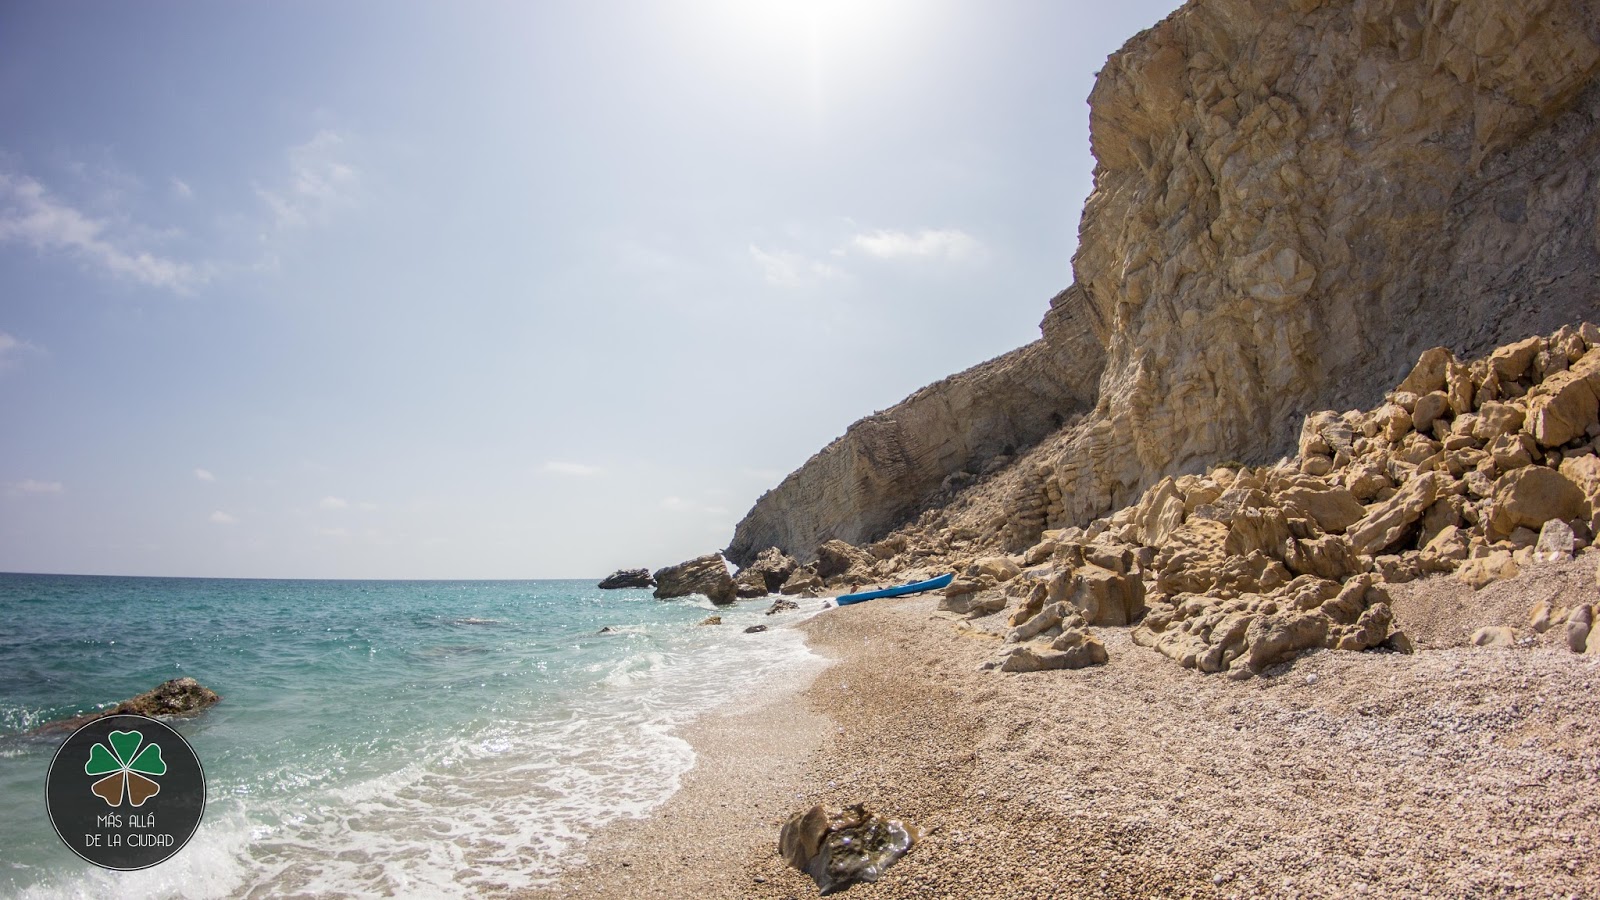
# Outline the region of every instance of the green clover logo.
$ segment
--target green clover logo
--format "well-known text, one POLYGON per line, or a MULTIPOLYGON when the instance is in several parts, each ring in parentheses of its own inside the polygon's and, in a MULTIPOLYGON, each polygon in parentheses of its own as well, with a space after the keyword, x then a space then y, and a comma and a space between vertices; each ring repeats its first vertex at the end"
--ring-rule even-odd
POLYGON ((94 743, 84 770, 90 776, 105 776, 94 782, 90 790, 112 807, 120 807, 125 793, 131 806, 136 808, 160 792, 160 786, 151 776, 166 775, 167 768, 162 756, 160 745, 152 743, 139 750, 144 738, 140 731, 112 731, 108 736, 109 748, 103 743, 94 743))

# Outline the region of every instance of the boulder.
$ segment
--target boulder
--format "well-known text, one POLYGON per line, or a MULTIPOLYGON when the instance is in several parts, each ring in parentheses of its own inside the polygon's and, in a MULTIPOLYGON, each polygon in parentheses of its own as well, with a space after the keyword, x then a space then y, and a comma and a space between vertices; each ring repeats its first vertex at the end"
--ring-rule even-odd
POLYGON ((1600 641, 1589 640, 1593 624, 1593 607, 1589 604, 1580 604, 1569 613, 1566 625, 1566 638, 1568 647, 1571 652, 1582 652, 1588 654, 1600 654, 1600 641))
POLYGON ((823 585, 823 581, 817 574, 813 567, 808 566, 796 569, 780 588, 780 592, 785 595, 797 595, 821 589, 823 585))
POLYGON ((1469 640, 1472 645, 1484 647, 1514 647, 1516 640, 1516 633, 1513 628, 1502 626, 1486 626, 1478 629, 1472 634, 1469 640))
POLYGON ((720 615, 712 615, 698 622, 697 625, 702 626, 714 626, 722 624, 722 619, 720 615))
POLYGON ((1366 515, 1366 510, 1352 492, 1346 488, 1327 485, 1321 482, 1308 482, 1283 489, 1275 497, 1278 506, 1292 517, 1308 518, 1316 522, 1319 528, 1330 534, 1341 534, 1366 515))
POLYGON ((778 852, 790 865, 812 877, 823 895, 839 891, 856 882, 878 880, 888 868, 913 847, 917 837, 915 830, 871 810, 861 803, 842 808, 816 806, 791 816, 780 830, 778 852))
POLYGON ((1350 526, 1346 533, 1355 552, 1364 555, 1375 555, 1396 542, 1419 520, 1438 495, 1440 479, 1437 473, 1427 472, 1412 478, 1390 499, 1367 508, 1366 516, 1350 526))
POLYGON ((973 562, 966 572, 969 577, 986 575, 998 582, 1005 582, 1018 576, 1022 569, 1009 557, 997 556, 981 558, 973 562))
POLYGON ((1479 409, 1472 433, 1473 437, 1482 442, 1487 442, 1503 434, 1514 434, 1522 428, 1525 420, 1525 413, 1521 408, 1510 403, 1496 402, 1486 402, 1479 409))
POLYGON ((1499 348, 1490 353, 1489 361, 1493 371, 1498 375, 1502 382, 1520 379, 1525 375, 1537 355, 1543 348, 1543 338, 1534 336, 1499 348))
POLYGON ((598 583, 599 589, 650 588, 656 586, 649 569, 634 569, 618 570, 598 583))
POLYGON ((1501 550, 1494 550, 1483 556, 1466 560, 1455 570, 1458 579, 1476 589, 1480 589, 1491 582, 1513 577, 1520 573, 1520 569, 1509 551, 1501 550))
POLYGON ((1048 603, 1064 602, 1078 611, 1089 625, 1124 626, 1132 624, 1145 611, 1145 589, 1142 579, 1136 575, 1119 573, 1094 564, 1089 564, 1072 571, 1059 574, 1050 581, 1048 603))
POLYGON ((1488 533, 1490 540, 1501 540, 1520 527, 1538 530, 1550 519, 1588 518, 1588 502, 1581 490, 1558 471, 1542 466, 1527 466, 1501 476, 1494 485, 1488 533))
POLYGON ((739 599, 752 599, 767 596, 770 592, 767 586, 766 580, 760 572, 741 571, 734 578, 734 583, 736 595, 739 599))
POLYGON ((778 592, 798 567, 797 561, 776 547, 770 547, 758 554, 754 562, 740 570, 736 579, 741 597, 755 597, 778 592))
POLYGON ((1413 427, 1420 433, 1431 433, 1435 423, 1451 410, 1448 394, 1441 390, 1422 395, 1417 402, 1413 411, 1413 427))
POLYGON ((948 596, 942 597, 937 606, 937 610, 975 618, 995 613, 1004 609, 1007 601, 1006 595, 996 589, 982 592, 965 593, 952 597, 948 596))
POLYGON ((768 630, 768 626, 759 624, 757 625, 752 625, 745 628, 743 633, 749 634, 766 632, 768 630))
POLYGON ((825 581, 832 578, 856 572, 864 576, 869 575, 873 561, 870 553, 841 540, 836 539, 825 542, 818 547, 815 568, 816 574, 825 581))
POLYGON ((219 702, 223 698, 190 676, 165 681, 149 691, 118 703, 115 707, 45 724, 34 731, 35 734, 50 734, 74 731, 86 724, 112 715, 140 715, 154 718, 193 715, 219 702))
POLYGON ((736 588, 721 554, 713 553, 655 571, 654 576, 657 586, 652 596, 658 599, 668 599, 695 594, 704 595, 714 603, 721 605, 733 602, 736 598, 736 588))
POLYGON ((1576 538, 1572 529, 1566 522, 1559 519, 1551 519, 1542 526, 1535 547, 1534 560, 1538 562, 1548 563, 1570 560, 1574 557, 1576 538))
POLYGON ((1542 447, 1558 447, 1584 435, 1587 429, 1596 423, 1600 403, 1589 380, 1580 371, 1564 371, 1552 375, 1528 392, 1528 413, 1523 427, 1542 447))
POLYGON ((1444 347, 1435 347, 1423 352, 1414 368, 1397 387, 1397 391, 1410 392, 1420 396, 1446 388, 1448 371, 1455 360, 1450 350, 1444 347))
POLYGON ((1065 631, 1048 645, 1038 642, 1023 643, 1009 650, 999 668, 1003 672, 1019 673, 1051 670, 1076 669, 1105 664, 1109 658, 1103 643, 1081 628, 1072 628, 1065 631))
POLYGON ((773 602, 771 606, 765 611, 765 615, 769 616, 785 612, 797 610, 800 606, 795 601, 779 598, 773 602))

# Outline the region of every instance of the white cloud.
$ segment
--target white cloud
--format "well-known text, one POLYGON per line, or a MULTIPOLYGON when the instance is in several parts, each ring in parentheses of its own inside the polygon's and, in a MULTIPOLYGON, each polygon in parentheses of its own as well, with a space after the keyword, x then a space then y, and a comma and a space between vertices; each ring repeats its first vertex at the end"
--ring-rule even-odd
POLYGON ((40 183, 31 177, 0 172, 0 241, 22 243, 40 252, 59 251, 68 253, 88 262, 113 276, 152 286, 183 292, 204 281, 206 276, 194 266, 137 249, 107 221, 93 218, 54 196, 40 183))
POLYGON ((216 482, 216 477, 212 472, 204 468, 195 468, 193 471, 194 477, 198 480, 206 482, 216 482))
POLYGON ((959 262, 980 262, 987 258, 988 252, 983 243, 971 235, 958 229, 924 229, 915 233, 882 229, 854 235, 849 243, 856 251, 881 259, 942 259, 959 262))
POLYGON ((336 211, 354 204, 359 171, 345 160, 347 139, 337 132, 324 130, 304 143, 288 149, 289 173, 286 182, 271 188, 256 186, 256 194, 267 206, 277 228, 284 229, 326 224, 336 211))
POLYGON ((751 257, 761 270, 767 283, 780 287, 795 288, 810 282, 830 280, 844 277, 845 273, 835 267, 819 261, 810 259, 798 253, 782 250, 769 252, 751 243, 748 248, 751 257))
POLYGON ((726 516, 730 511, 724 506, 709 505, 689 500, 674 495, 663 498, 660 504, 661 508, 670 511, 702 514, 714 516, 726 516))
POLYGON ((343 498, 332 496, 323 497, 317 506, 324 510, 343 510, 348 509, 350 504, 343 498))
POLYGON ((192 199, 194 192, 190 185, 182 179, 172 175, 170 182, 173 192, 178 197, 185 200, 192 199))
POLYGON ((26 479, 22 481, 10 483, 8 487, 11 493, 22 494, 59 494, 64 492, 64 486, 62 482, 56 481, 44 481, 33 479, 26 479))
POLYGON ((213 523, 221 525, 230 525, 237 524, 239 520, 235 516, 220 510, 216 510, 210 515, 209 520, 213 523))
POLYGON ((4 331, 0 331, 0 372, 19 365, 23 356, 44 353, 42 349, 26 341, 17 338, 4 331))
POLYGON ((543 465, 542 470, 548 473, 563 475, 580 476, 590 476, 598 474, 602 471, 599 467, 579 463, 556 461, 548 461, 543 465))

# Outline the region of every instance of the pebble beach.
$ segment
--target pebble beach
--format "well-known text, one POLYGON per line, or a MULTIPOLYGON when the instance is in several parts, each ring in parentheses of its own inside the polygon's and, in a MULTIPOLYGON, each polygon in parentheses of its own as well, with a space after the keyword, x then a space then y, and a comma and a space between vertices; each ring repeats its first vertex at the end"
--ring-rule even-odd
MULTIPOLYGON (((966 622, 936 611, 934 598, 885 599, 825 612, 798 626, 832 664, 808 683, 778 687, 694 725, 686 735, 699 757, 680 791, 648 819, 612 826, 587 848, 588 862, 539 895, 603 898, 805 898, 818 893, 809 878, 785 865, 774 847, 783 819, 814 804, 863 803, 919 828, 922 839, 881 881, 850 887, 851 897, 1584 897, 1600 890, 1600 744, 1596 731, 1600 668, 1550 639, 1499 649, 1419 640, 1417 653, 1314 651, 1244 682, 1198 674, 1131 642, 1125 629, 1101 628, 1111 661, 1087 670, 1005 674, 980 668, 997 651, 1001 615, 966 622)), ((1533 600, 1592 589, 1595 552, 1566 563, 1539 567, 1480 592, 1446 577, 1427 578, 1396 593, 1397 624, 1452 606, 1478 626, 1522 615, 1533 600)))

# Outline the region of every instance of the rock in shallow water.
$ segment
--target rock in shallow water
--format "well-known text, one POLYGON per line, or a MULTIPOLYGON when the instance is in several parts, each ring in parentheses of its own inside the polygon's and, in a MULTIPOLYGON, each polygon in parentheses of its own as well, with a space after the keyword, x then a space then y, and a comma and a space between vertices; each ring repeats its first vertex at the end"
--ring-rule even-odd
POLYGON ((780 832, 778 851, 791 865, 811 876, 825 896, 859 881, 875 881, 916 843, 915 830, 872 811, 861 803, 840 809, 818 805, 790 817, 780 832))
POLYGON ((112 715, 137 715, 156 717, 194 714, 222 700, 220 695, 200 684, 190 676, 166 681, 151 690, 124 701, 112 708, 46 724, 37 729, 35 733, 44 734, 72 731, 90 722, 112 715))
POLYGON ((646 588, 655 587, 655 582, 648 569, 636 569, 618 570, 598 583, 599 589, 646 588))

